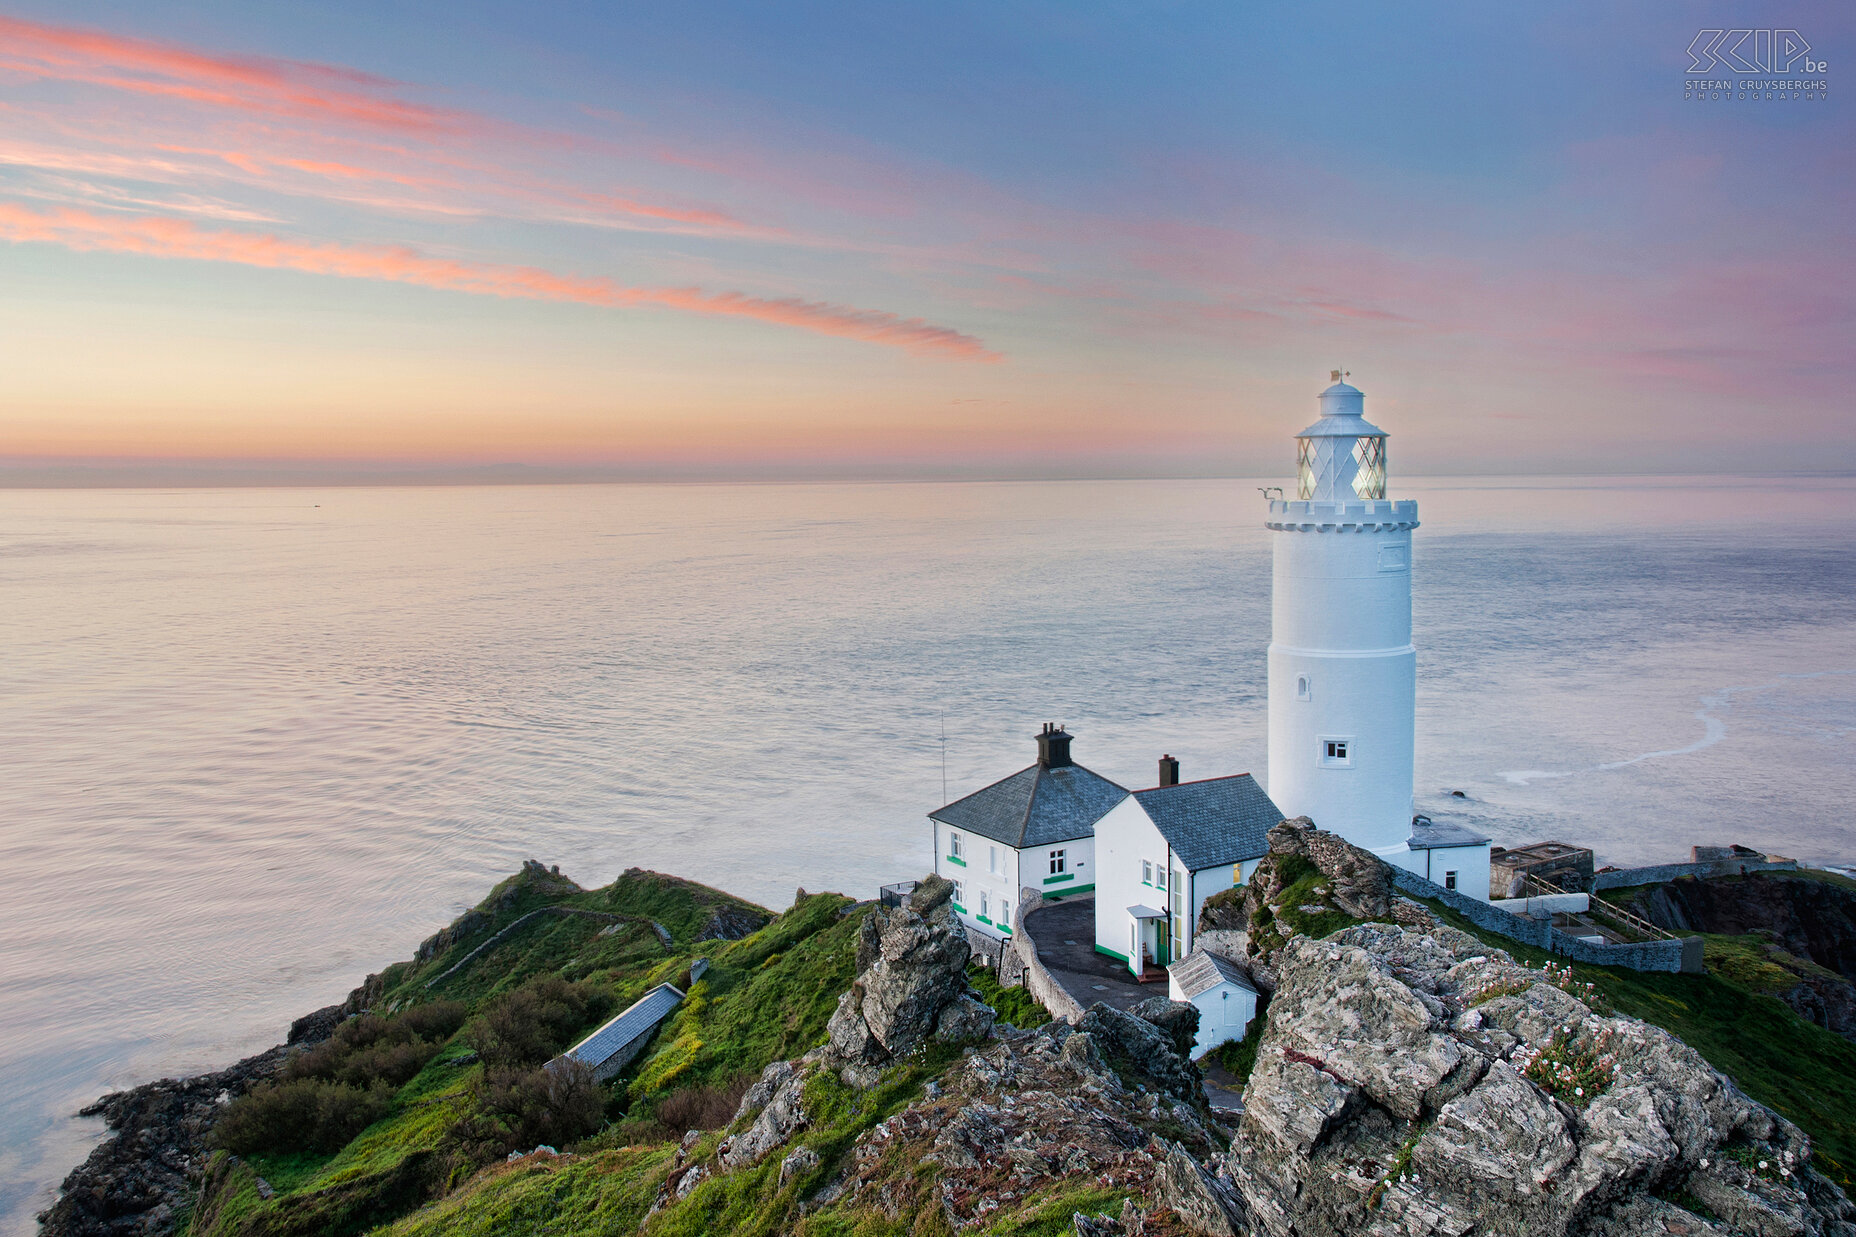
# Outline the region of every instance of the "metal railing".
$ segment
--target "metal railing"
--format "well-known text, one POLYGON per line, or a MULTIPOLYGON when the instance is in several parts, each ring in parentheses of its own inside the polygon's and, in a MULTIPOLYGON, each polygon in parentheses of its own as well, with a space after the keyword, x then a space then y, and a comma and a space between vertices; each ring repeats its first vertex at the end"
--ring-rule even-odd
POLYGON ((906 881, 882 886, 879 891, 879 900, 885 906, 894 908, 906 905, 910 896, 919 885, 918 881, 906 881))
MULTIPOLYGON (((1586 914, 1597 919, 1608 919, 1628 932, 1653 939, 1674 940, 1679 938, 1649 921, 1621 907, 1605 901, 1596 894, 1589 894, 1586 914)), ((1561 895, 1570 892, 1550 885, 1529 873, 1522 873, 1521 878, 1521 890, 1524 896, 1546 896, 1561 895)))

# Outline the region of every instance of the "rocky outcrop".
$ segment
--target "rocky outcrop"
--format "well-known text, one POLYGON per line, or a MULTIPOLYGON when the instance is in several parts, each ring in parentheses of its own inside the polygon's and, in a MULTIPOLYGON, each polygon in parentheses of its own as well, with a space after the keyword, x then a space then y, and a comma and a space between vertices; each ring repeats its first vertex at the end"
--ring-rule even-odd
POLYGON ((180 1080, 166 1079, 107 1095, 80 1114, 102 1117, 113 1133, 64 1179, 59 1199, 39 1217, 42 1237, 159 1237, 174 1232, 177 1216, 199 1181, 208 1157, 207 1137, 222 1106, 278 1072, 292 1047, 309 1047, 326 1039, 341 1019, 344 1006, 336 1004, 300 1019, 291 1028, 289 1042, 248 1058, 227 1069, 180 1080))
POLYGON ((880 1065, 914 1051, 933 1036, 947 1043, 982 1038, 991 1031, 993 1011, 972 997, 964 974, 971 948, 952 907, 952 883, 932 874, 919 883, 904 906, 873 908, 862 923, 857 951, 858 974, 828 1023, 828 1059, 841 1067, 847 1083, 868 1085, 880 1065))
POLYGON ((1679 1040, 1641 1021, 1597 1014, 1571 992, 1462 932, 1367 923, 1318 941, 1298 936, 1281 949, 1269 1021, 1245 1095, 1246 1112, 1231 1151, 1215 1164, 1235 1182, 1253 1231, 1278 1237, 1350 1234, 1607 1234, 1717 1231, 1658 1196, 1693 1198, 1744 1231, 1856 1237, 1856 1208, 1809 1167, 1809 1143, 1796 1128, 1752 1101, 1679 1040))
POLYGON ((1152 1081, 1163 1092, 1181 1101, 1196 1102, 1201 1096, 1204 1077, 1188 1057, 1198 1025, 1198 1010, 1190 1004, 1149 1000, 1134 1012, 1121 1011, 1099 1002, 1087 1009, 1077 1029, 1090 1035, 1095 1045, 1118 1067, 1152 1081), (1155 1020, 1138 1015, 1142 1006, 1155 1020), (1178 1047, 1183 1038, 1184 1051, 1178 1047))
POLYGON ((1428 912, 1395 893, 1390 869, 1383 860, 1335 835, 1316 828, 1306 816, 1276 824, 1268 835, 1269 852, 1245 883, 1207 898, 1196 926, 1203 940, 1209 939, 1214 951, 1243 963, 1262 993, 1274 988, 1274 957, 1285 942, 1302 930, 1320 936, 1349 921, 1428 921, 1428 912))
POLYGON ((758 930, 768 922, 769 916, 737 903, 730 903, 716 907, 702 929, 697 934, 697 941, 718 940, 741 940, 758 930))
POLYGON ((1118 1218, 1099 1217, 1105 1232, 1137 1231, 1148 1212, 1160 1206, 1217 1207, 1221 1188, 1203 1161, 1223 1140, 1206 1124, 1200 1109, 1135 1079, 1132 1086, 1112 1067, 1093 1034, 1055 1021, 1037 1030, 1006 1035, 957 1064, 929 1096, 871 1129, 854 1144, 842 1179, 829 1189, 832 1197, 870 1203, 894 1218, 937 1205, 953 1231, 967 1231, 1061 1179, 1092 1181, 1099 1188, 1126 1191, 1143 1202, 1123 1212, 1137 1230, 1124 1230, 1118 1218), (912 1169, 926 1162, 936 1166, 931 1185, 912 1169), (1171 1173, 1168 1197, 1178 1202, 1161 1202, 1161 1177, 1171 1173))

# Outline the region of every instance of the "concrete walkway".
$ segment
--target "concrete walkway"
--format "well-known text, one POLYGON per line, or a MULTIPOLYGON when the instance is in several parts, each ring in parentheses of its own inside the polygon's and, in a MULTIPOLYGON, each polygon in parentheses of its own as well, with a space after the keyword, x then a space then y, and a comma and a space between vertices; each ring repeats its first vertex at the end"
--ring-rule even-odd
POLYGON ((1084 1009, 1098 1001, 1124 1011, 1151 997, 1165 998, 1168 994, 1166 983, 1139 984, 1120 960, 1095 951, 1095 903, 1092 896, 1046 903, 1025 917, 1025 927, 1038 946, 1038 957, 1056 983, 1063 987, 1084 1009))

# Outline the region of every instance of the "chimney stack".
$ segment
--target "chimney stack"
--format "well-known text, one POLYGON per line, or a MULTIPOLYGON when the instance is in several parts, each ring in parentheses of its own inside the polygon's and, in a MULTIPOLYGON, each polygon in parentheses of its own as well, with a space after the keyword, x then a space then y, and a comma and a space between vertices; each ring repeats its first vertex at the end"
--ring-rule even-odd
POLYGON ((1038 764, 1050 768, 1067 767, 1072 764, 1068 747, 1072 737, 1059 726, 1046 722, 1041 732, 1036 736, 1038 748, 1038 764))
POLYGON ((1159 777, 1158 786, 1163 787, 1175 786, 1179 784, 1180 772, 1180 762, 1169 755, 1163 755, 1159 761, 1159 777))

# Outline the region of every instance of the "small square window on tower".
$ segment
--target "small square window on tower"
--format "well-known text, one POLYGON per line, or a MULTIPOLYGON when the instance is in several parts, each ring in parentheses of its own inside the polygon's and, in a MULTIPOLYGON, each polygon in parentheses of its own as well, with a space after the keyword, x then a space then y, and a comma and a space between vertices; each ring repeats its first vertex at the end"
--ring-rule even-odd
POLYGON ((1296 699, 1303 701, 1308 701, 1312 699, 1312 688, 1310 676, 1306 675, 1298 675, 1296 682, 1296 699))
POLYGON ((1351 765, 1352 748, 1350 738, 1326 737, 1320 740, 1320 762, 1325 767, 1347 767, 1351 765))

